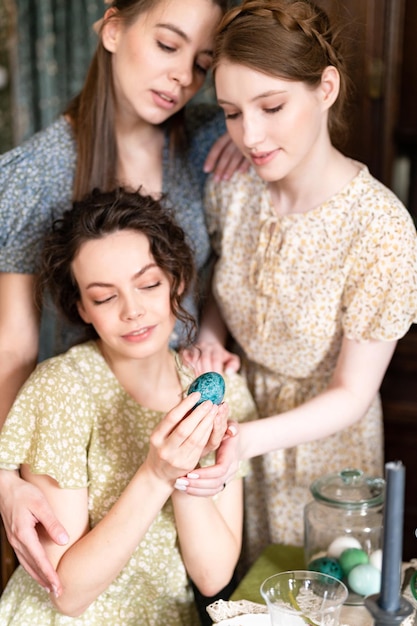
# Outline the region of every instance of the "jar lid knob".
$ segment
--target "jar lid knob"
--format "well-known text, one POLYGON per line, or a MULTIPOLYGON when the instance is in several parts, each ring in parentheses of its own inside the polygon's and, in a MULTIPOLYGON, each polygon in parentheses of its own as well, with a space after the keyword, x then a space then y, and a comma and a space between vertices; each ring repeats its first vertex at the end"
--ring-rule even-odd
POLYGON ((356 469, 347 468, 340 472, 340 477, 342 478, 343 482, 349 485, 353 485, 359 483, 363 481, 363 477, 364 475, 362 470, 356 469))

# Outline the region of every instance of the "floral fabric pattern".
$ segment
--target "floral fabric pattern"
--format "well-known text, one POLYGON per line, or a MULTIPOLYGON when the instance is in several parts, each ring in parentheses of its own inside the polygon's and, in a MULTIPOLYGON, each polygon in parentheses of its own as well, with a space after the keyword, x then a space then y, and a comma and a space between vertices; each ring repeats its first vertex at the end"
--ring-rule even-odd
MULTIPOLYGON (((29 463, 32 472, 46 474, 54 478, 62 488, 78 489, 88 486, 90 526, 94 527, 110 509, 146 457, 151 433, 163 417, 162 413, 139 406, 120 385, 100 353, 94 341, 73 348, 64 355, 42 362, 23 387, 2 431, 0 439, 0 468, 16 468, 22 463, 29 463)), ((15 571, 0 600, 0 626, 60 626, 66 624, 97 626, 108 624, 116 626, 140 625, 147 626, 194 626, 198 621, 192 593, 180 554, 172 506, 168 501, 118 577, 78 619, 61 615, 54 609, 47 593, 20 567, 15 571)), ((239 421, 256 418, 254 403, 242 378, 236 374, 226 378, 226 399, 229 404, 231 418, 239 421)), ((185 391, 192 379, 190 372, 182 368, 177 357, 178 376, 185 391)))
MULTIPOLYGON (((348 185, 325 203, 305 213, 276 216, 266 185, 253 171, 236 175, 229 184, 209 182, 207 194, 207 216, 213 245, 218 255, 213 288, 225 320, 241 351, 245 354, 244 371, 261 417, 283 412, 299 405, 324 390, 334 370, 343 336, 360 341, 375 340, 391 341, 401 338, 417 318, 417 241, 415 227, 408 212, 393 193, 372 177, 365 166, 358 164, 361 170, 348 185)), ((277 451, 252 460, 253 474, 246 479, 246 541, 252 561, 269 542, 299 545, 303 544, 303 507, 311 498, 308 485, 319 476, 348 467, 357 467, 372 475, 383 475, 383 432, 380 402, 377 396, 367 414, 351 427, 323 440, 301 445, 294 449, 277 451)))

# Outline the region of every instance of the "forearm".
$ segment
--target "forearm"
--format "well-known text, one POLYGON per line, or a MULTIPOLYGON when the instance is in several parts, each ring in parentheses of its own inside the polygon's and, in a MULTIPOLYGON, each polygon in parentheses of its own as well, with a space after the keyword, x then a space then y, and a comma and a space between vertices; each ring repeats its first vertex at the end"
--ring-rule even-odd
POLYGON ((274 450, 290 448, 308 442, 326 437, 347 427, 363 416, 366 411, 367 407, 363 402, 358 402, 349 394, 340 389, 328 390, 290 411, 251 422, 240 424, 241 442, 241 458, 246 459, 261 455, 274 450))
POLYGON ((19 390, 35 367, 36 361, 36 357, 24 361, 20 359, 14 354, 3 350, 0 354, 0 429, 1 429, 19 390))
POLYGON ((0 514, 6 513, 4 508, 6 505, 7 496, 13 493, 14 487, 21 479, 17 470, 13 471, 2 469, 0 469, 0 514))
POLYGON ((174 493, 172 497, 182 556, 188 573, 195 584, 204 595, 211 596, 227 585, 233 574, 241 549, 241 521, 243 517, 242 504, 242 489, 241 480, 234 480, 227 488, 228 493, 223 492, 217 497, 222 498, 230 498, 228 505, 232 510, 228 522, 212 498, 198 498, 179 492, 174 493))
POLYGON ((0 273, 0 428, 2 427, 11 406, 19 390, 34 368, 37 360, 39 335, 39 313, 34 302, 34 276, 0 273))
POLYGON ((379 388, 397 342, 357 342, 345 339, 335 372, 327 388, 321 393, 295 408, 284 413, 241 425, 241 458, 251 458, 276 449, 289 448, 307 442, 323 438, 350 426, 365 415, 379 388))
POLYGON ((171 494, 172 486, 156 477, 142 466, 107 515, 92 529, 67 550, 58 564, 57 571, 62 583, 63 591, 61 597, 52 599, 56 606, 62 613, 72 616, 78 616, 112 583, 126 564, 164 504, 171 494))

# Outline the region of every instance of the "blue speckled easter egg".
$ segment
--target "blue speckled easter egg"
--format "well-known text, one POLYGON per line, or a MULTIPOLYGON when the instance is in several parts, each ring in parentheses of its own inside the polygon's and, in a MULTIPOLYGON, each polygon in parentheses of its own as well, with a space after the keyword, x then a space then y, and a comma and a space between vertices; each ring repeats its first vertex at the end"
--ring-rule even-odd
POLYGON ((336 559, 328 557, 319 557, 312 560, 308 565, 308 570, 330 575, 342 581, 343 576, 343 572, 341 567, 339 563, 336 559))
POLYGON ((210 400, 215 404, 219 405, 223 400, 225 389, 225 382, 222 376, 216 372, 207 372, 197 377, 191 384, 188 390, 188 395, 196 390, 201 393, 200 399, 195 406, 197 406, 206 400, 210 400))
POLYGON ((356 593, 364 596, 376 594, 380 593, 381 583, 381 572, 373 566, 369 564, 361 564, 353 568, 348 575, 348 586, 356 593))
POLYGON ((339 562, 343 571, 346 576, 348 576, 350 572, 354 567, 362 564, 366 564, 369 562, 369 558, 367 554, 364 550, 356 548, 348 548, 342 552, 339 558, 339 562))

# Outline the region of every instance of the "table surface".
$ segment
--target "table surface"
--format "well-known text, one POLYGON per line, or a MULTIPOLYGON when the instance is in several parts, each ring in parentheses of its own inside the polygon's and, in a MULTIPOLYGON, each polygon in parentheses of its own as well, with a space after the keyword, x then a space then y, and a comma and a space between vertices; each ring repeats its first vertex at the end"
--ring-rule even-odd
MULTIPOLYGON (((304 558, 304 552, 303 548, 291 546, 285 546, 277 544, 270 544, 262 553, 241 581, 229 600, 241 600, 243 599, 263 604, 264 602, 260 593, 260 587, 263 581, 270 576, 283 571, 302 569, 306 569, 304 558)), ((348 606, 344 605, 341 612, 340 623, 349 626, 372 626, 374 623, 368 610, 363 606, 348 606)), ((406 621, 404 623, 415 623, 406 621)))
POLYGON ((253 602, 264 603, 259 590, 262 582, 267 578, 277 573, 294 569, 305 569, 304 552, 303 548, 291 546, 285 546, 277 544, 273 544, 266 547, 235 590, 230 599, 235 600, 245 599, 253 602))

